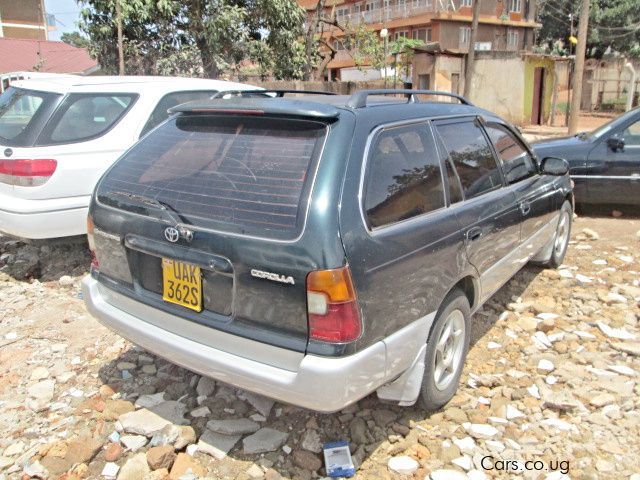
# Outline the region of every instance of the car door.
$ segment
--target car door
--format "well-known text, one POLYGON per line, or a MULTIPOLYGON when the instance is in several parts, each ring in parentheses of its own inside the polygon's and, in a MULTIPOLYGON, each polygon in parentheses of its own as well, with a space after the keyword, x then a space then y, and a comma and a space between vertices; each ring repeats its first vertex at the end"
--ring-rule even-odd
POLYGON ((358 294, 368 341, 378 340, 386 337, 412 322, 432 320, 445 294, 460 279, 460 267, 465 264, 465 253, 456 216, 446 208, 446 194, 443 182, 440 161, 428 121, 412 121, 379 126, 364 122, 356 128, 354 138, 369 138, 367 147, 363 150, 357 147, 351 153, 343 196, 341 216, 341 235, 358 294))
POLYGON ((635 116, 632 120, 612 132, 600 141, 598 145, 590 152, 587 164, 587 184, 588 202, 593 203, 599 203, 640 204, 640 116, 635 116), (611 140, 616 138, 622 141, 621 147, 616 148, 611 140))
MULTIPOLYGON (((552 182, 545 176, 539 174, 539 170, 533 155, 524 143, 507 125, 495 122, 487 122, 484 127, 494 147, 497 156, 501 164, 508 188, 514 192, 522 218, 521 231, 521 241, 527 250, 535 249, 541 245, 533 237, 551 221, 557 210, 552 182)), ((532 250, 531 254, 537 253, 532 250)))
POLYGON ((464 201, 456 205, 455 212, 464 236, 468 260, 476 269, 480 277, 481 291, 481 300, 488 298, 519 268, 510 260, 511 254, 520 246, 520 232, 521 216, 515 193, 510 189, 504 188, 503 175, 478 118, 471 117, 436 121, 435 127, 447 155, 452 162, 462 186, 464 201))

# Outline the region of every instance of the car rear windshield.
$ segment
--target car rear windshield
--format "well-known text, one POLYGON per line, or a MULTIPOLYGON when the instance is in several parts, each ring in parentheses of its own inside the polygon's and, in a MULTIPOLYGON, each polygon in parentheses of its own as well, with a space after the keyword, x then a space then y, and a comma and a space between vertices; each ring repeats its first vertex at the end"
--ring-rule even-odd
POLYGON ((203 115, 176 116, 149 134, 118 161, 103 179, 96 192, 100 203, 126 209, 126 194, 148 197, 163 203, 177 212, 185 222, 205 228, 284 239, 294 237, 301 229, 312 176, 327 131, 324 124, 312 121, 262 117, 203 115))
POLYGON ((57 102, 61 95, 53 93, 28 90, 14 87, 9 87, 0 97, 0 144, 20 147, 33 145, 33 140, 39 132, 38 126, 46 119, 50 110, 57 102))

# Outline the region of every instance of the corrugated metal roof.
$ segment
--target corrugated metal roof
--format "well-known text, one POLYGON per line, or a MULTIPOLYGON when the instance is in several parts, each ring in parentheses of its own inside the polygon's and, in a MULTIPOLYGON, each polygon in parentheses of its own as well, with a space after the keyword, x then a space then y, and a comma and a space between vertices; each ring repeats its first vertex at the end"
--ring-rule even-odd
POLYGON ((48 41, 25 39, 0 38, 0 73, 19 71, 35 71, 54 73, 83 73, 98 66, 96 61, 91 58, 85 49, 75 47, 59 41, 48 41))

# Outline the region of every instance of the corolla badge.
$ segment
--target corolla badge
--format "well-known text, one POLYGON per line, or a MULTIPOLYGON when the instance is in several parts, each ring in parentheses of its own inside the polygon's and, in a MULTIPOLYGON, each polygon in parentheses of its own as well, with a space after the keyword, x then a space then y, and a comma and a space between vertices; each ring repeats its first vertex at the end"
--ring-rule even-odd
POLYGON ((250 273, 253 277, 265 279, 277 282, 289 284, 294 285, 295 282, 292 276, 286 276, 281 274, 270 272, 263 271, 255 269, 252 269, 250 273))
POLYGON ((174 227, 166 227, 164 231, 164 235, 166 239, 170 242, 174 243, 178 241, 180 237, 180 233, 178 229, 174 227))

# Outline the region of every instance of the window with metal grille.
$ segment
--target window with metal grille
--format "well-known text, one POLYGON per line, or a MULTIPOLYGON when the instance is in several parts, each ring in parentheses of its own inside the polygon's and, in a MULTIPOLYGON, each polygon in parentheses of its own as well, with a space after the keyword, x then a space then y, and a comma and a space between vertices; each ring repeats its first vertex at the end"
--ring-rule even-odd
POLYGON ((115 164, 98 186, 97 195, 100 203, 127 209, 126 201, 117 192, 149 197, 167 205, 178 213, 185 223, 207 228, 246 234, 257 234, 275 238, 292 238, 301 228, 310 182, 312 165, 317 161, 327 126, 313 121, 207 115, 187 115, 174 118, 154 130, 115 164))

